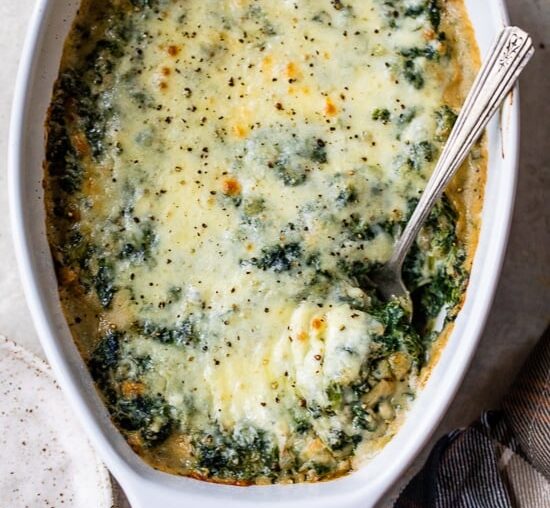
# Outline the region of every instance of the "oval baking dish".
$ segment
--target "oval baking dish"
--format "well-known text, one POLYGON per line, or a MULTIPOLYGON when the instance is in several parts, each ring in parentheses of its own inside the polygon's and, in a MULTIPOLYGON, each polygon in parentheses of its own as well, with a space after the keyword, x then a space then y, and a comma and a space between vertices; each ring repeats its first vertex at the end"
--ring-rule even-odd
MULTIPOLYGON (((43 128, 64 41, 73 21, 79 2, 61 2, 43 1, 38 5, 22 60, 13 112, 10 146, 10 187, 13 227, 21 273, 30 308, 46 353, 58 377, 90 436, 109 467, 123 486, 135 507, 163 504, 169 507, 188 502, 202 502, 209 506, 242 506, 250 504, 297 506, 332 506, 336 503, 343 506, 362 506, 374 504, 404 470, 424 444, 450 402, 472 356, 490 307, 504 252, 513 202, 517 153, 517 93, 507 103, 500 117, 491 124, 488 138, 489 164, 480 238, 465 303, 446 346, 425 387, 419 394, 399 432, 379 454, 351 475, 329 482, 310 485, 282 485, 242 488, 225 485, 204 484, 191 479, 175 477, 153 470, 136 456, 113 426, 74 344, 60 306, 53 264, 47 242, 44 221, 44 198, 42 186, 44 151, 43 128)), ((506 19, 503 5, 496 0, 481 6, 471 0, 466 3, 482 53, 486 52, 492 40, 506 19)))

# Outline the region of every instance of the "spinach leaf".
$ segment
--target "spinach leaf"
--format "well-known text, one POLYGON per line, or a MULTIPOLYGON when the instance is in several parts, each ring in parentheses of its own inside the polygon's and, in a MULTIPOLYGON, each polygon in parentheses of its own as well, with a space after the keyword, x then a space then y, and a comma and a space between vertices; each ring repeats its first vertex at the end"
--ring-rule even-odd
POLYGON ((456 121, 458 116, 449 106, 444 105, 435 111, 436 123, 436 132, 435 132, 437 141, 443 142, 447 140, 456 121))
POLYGON ((423 88, 425 84, 425 80, 421 71, 417 67, 414 60, 408 59, 404 61, 403 74, 405 78, 414 88, 419 90, 423 88))
POLYGON ((111 408, 113 416, 122 429, 131 432, 138 432, 141 439, 147 448, 160 444, 168 438, 175 426, 175 420, 171 413, 171 408, 166 402, 163 397, 159 395, 151 396, 140 396, 130 398, 120 398, 111 408))
POLYGON ((195 444, 195 449, 198 465, 208 477, 213 477, 232 480, 249 481, 260 476, 269 477, 276 477, 280 469, 278 448, 266 432, 251 426, 243 428, 237 428, 231 433, 218 429, 212 433, 197 437, 195 444))
POLYGON ((248 262, 264 271, 269 270, 279 273, 290 271, 293 268, 298 265, 302 257, 302 249, 299 243, 294 242, 282 245, 276 245, 272 247, 262 249, 262 256, 258 258, 254 257, 248 262))
POLYGON ((99 301, 103 308, 109 308, 112 302, 114 296, 117 290, 115 286, 115 273, 113 265, 103 258, 98 261, 99 267, 93 280, 94 287, 99 301))
POLYGON ((136 331, 146 337, 164 344, 189 345, 198 342, 199 338, 197 330, 191 321, 187 319, 176 324, 172 327, 168 326, 162 326, 149 320, 135 324, 136 331))

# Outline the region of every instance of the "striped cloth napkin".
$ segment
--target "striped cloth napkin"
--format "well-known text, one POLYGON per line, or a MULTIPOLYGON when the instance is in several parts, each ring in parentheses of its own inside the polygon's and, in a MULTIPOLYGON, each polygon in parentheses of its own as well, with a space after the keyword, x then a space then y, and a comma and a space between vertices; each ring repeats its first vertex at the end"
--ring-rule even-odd
POLYGON ((515 382, 510 393, 504 400, 500 411, 488 411, 476 422, 468 428, 454 431, 438 441, 423 468, 404 489, 393 508, 550 508, 550 329, 543 337, 515 382))

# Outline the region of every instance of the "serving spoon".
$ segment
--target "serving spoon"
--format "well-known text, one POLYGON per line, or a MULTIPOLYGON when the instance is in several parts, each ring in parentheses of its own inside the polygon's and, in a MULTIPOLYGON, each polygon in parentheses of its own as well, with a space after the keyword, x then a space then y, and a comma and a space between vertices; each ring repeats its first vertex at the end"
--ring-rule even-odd
POLYGON ((470 91, 442 152, 438 162, 416 207, 401 236, 396 243, 390 259, 380 268, 369 274, 370 282, 385 300, 397 299, 403 308, 412 316, 413 305, 411 297, 402 279, 402 267, 407 254, 434 205, 466 158, 473 146, 480 137, 490 120, 499 108, 511 90, 534 53, 533 43, 529 35, 517 27, 506 27, 500 33, 478 75, 470 91))

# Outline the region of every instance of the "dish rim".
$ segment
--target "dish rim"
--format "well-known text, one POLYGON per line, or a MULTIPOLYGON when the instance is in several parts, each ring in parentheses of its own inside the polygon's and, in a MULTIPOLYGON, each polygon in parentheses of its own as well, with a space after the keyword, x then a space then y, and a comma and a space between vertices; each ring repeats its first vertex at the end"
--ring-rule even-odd
MULTIPOLYGON (((252 503, 277 506, 309 506, 319 508, 333 506, 336 499, 341 506, 351 507, 375 503, 411 463, 431 436, 453 399, 476 349, 493 300, 503 261, 512 215, 516 184, 519 138, 519 97, 516 89, 501 114, 499 127, 493 126, 493 136, 499 136, 501 147, 506 145, 506 153, 490 153, 489 169, 492 157, 501 163, 497 167, 502 174, 498 176, 500 212, 494 219, 491 231, 494 236, 487 246, 484 265, 490 272, 479 277, 485 284, 482 288, 475 288, 478 294, 475 307, 469 312, 478 319, 466 328, 462 354, 451 362, 450 369, 444 376, 446 386, 435 405, 420 421, 418 435, 389 469, 370 478, 368 483, 347 480, 357 477, 369 464, 342 478, 317 484, 281 485, 247 488, 208 484, 155 471, 144 463, 134 454, 106 415, 106 411, 90 381, 89 375, 81 359, 75 357, 76 347, 56 337, 67 333, 56 323, 51 286, 46 288, 45 275, 40 269, 47 269, 49 251, 35 250, 40 239, 34 239, 32 230, 38 227, 45 231, 45 223, 40 226, 32 221, 31 216, 39 205, 41 188, 33 189, 36 194, 29 208, 27 184, 32 172, 43 172, 34 165, 28 172, 26 148, 30 144, 28 133, 33 131, 31 104, 36 88, 49 69, 40 67, 40 57, 44 47, 44 39, 50 26, 54 0, 39 0, 35 8, 26 39, 18 72, 10 125, 8 168, 11 225, 19 270, 30 311, 44 350, 60 384, 93 443, 108 466, 126 489, 133 507, 148 507, 147 499, 166 499, 166 508, 183 501, 208 503, 207 508, 221 502, 229 507, 252 503), (94 416, 94 410, 105 413, 94 416)), ((501 24, 507 24, 508 19, 503 0, 488 0, 493 12, 499 12, 501 24)), ((62 9, 75 8, 78 0, 65 0, 62 9)), ((479 271, 477 259, 484 235, 483 225, 474 265, 479 271)), ((402 433, 401 429, 380 454, 385 453, 402 433)), ((426 386, 431 385, 439 364, 440 358, 426 386)), ((469 284, 465 307, 474 291, 469 284)), ((34 131, 43 132, 43 122, 39 129, 35 124, 34 131)), ((487 211, 484 204, 482 224, 487 211)), ((454 330, 448 342, 459 332, 454 330)), ((412 409, 406 417, 411 418, 412 409)))

